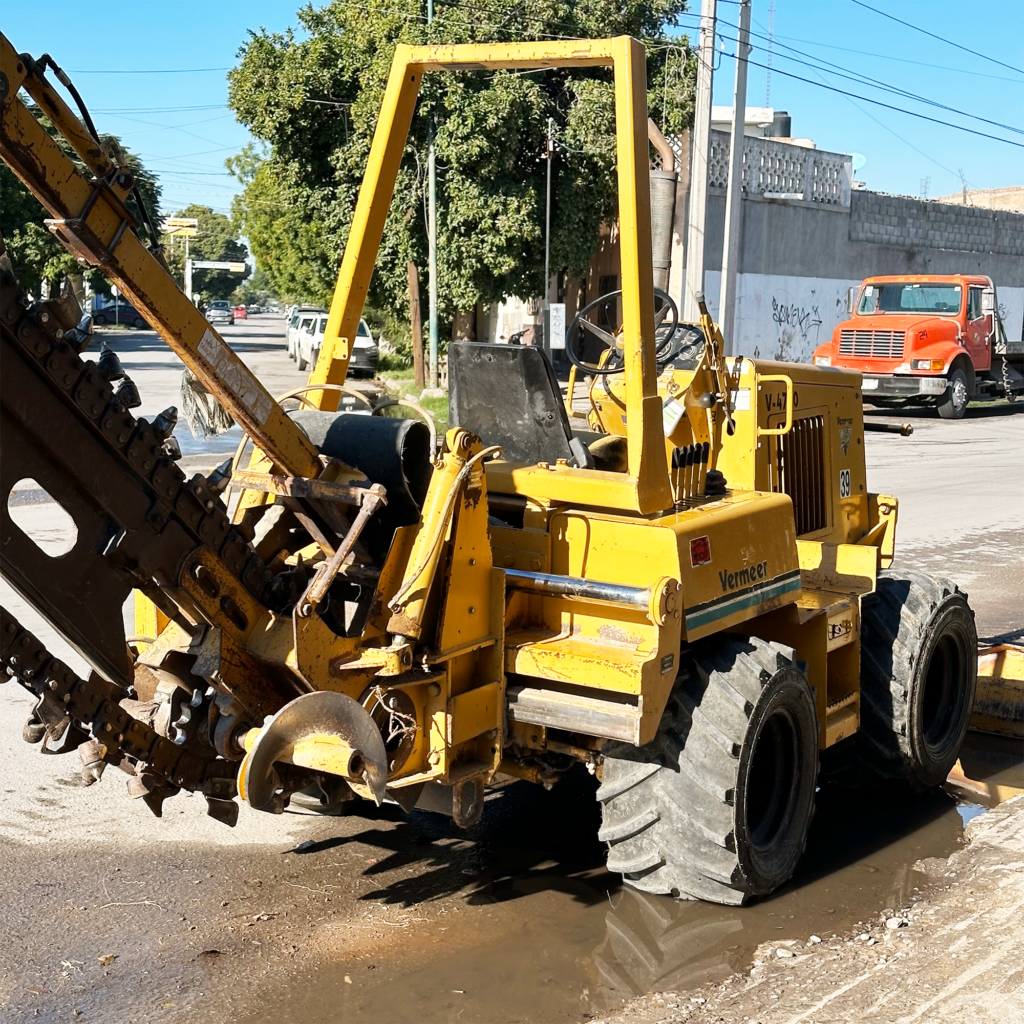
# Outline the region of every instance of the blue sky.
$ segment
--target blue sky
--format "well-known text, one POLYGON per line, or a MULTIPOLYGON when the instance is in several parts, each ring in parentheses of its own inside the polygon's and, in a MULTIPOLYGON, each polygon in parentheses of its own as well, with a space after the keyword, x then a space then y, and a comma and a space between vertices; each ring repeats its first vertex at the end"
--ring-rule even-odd
MULTIPOLYGON (((864 154, 868 161, 857 175, 872 189, 918 196, 926 177, 931 197, 960 190, 960 168, 971 186, 985 188, 1024 183, 1024 150, 867 103, 866 97, 1024 143, 1024 135, 977 121, 980 116, 1024 131, 1024 75, 953 47, 844 0, 774 0, 774 46, 770 105, 790 111, 795 135, 813 138, 820 148, 864 154), (966 112, 967 117, 836 77, 819 60, 966 112), (783 72, 848 90, 861 98, 852 99, 785 76, 783 72), (794 62, 815 59, 817 70, 794 62)), ((124 11, 73 0, 5 0, 3 30, 19 51, 48 52, 72 75, 101 130, 117 134, 162 176, 166 213, 196 201, 227 212, 237 185, 224 171, 223 160, 249 139, 227 110, 225 69, 231 66, 249 28, 284 29, 294 24, 295 0, 133 0, 124 11), (109 73, 209 68, 219 70, 183 73, 109 73)), ((1024 68, 1024 3, 1019 0, 866 0, 870 5, 1015 68, 1024 68)), ((718 51, 714 102, 731 105, 735 62, 718 51)), ((719 0, 720 42, 726 54, 735 52, 736 3, 719 0)), ((747 105, 765 105, 766 71, 750 67, 747 105)), ((770 0, 754 0, 752 30, 767 36, 770 0)), ((751 62, 767 63, 767 40, 755 36, 751 62)), ((697 14, 683 19, 696 42, 697 14)))
MULTIPOLYGON (((960 169, 971 187, 986 188, 1024 184, 1024 150, 868 103, 867 98, 1023 143, 1024 135, 976 121, 981 117, 1024 131, 1024 70, 1017 72, 950 46, 948 40, 1018 69, 1024 69, 1024 3, 1019 0, 865 0, 870 6, 943 38, 934 39, 847 0, 774 0, 771 106, 790 112, 795 136, 812 138, 821 149, 863 154, 868 160, 857 176, 871 189, 914 196, 921 194, 922 179, 930 178, 928 194, 935 197, 961 190, 960 169), (837 68, 966 112, 968 117, 838 77, 837 68), (827 91, 822 83, 856 94, 856 99, 827 91), (797 75, 816 84, 801 82, 786 75, 797 75), (820 62, 828 62, 838 67, 826 70, 820 62)), ((747 105, 766 105, 766 70, 753 64, 767 64, 769 0, 753 0, 752 31, 747 105)), ((732 105, 736 61, 722 56, 715 76, 714 103, 732 105)), ((719 29, 726 53, 735 53, 736 28, 723 23, 719 29)), ((719 18, 735 26, 738 8, 735 3, 718 1, 719 18)), ((699 12, 699 0, 692 0, 692 9, 699 12)))

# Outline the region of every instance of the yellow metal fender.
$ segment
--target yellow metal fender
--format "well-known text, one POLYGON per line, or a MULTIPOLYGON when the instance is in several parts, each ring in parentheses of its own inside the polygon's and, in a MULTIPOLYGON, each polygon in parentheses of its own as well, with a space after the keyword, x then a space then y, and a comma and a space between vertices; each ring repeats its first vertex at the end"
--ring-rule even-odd
POLYGON ((979 652, 977 690, 970 726, 973 730, 1015 738, 1024 738, 1024 647, 1013 644, 998 644, 981 648, 979 652))

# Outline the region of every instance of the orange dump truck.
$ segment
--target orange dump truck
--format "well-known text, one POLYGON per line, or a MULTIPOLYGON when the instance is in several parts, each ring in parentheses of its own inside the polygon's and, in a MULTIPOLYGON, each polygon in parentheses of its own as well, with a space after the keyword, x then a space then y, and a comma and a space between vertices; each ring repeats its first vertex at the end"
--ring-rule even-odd
POLYGON ((831 341, 815 349, 814 364, 861 370, 864 399, 876 405, 936 404, 942 418, 960 419, 972 399, 1017 398, 1024 394, 1024 344, 1007 340, 998 311, 995 286, 990 278, 976 275, 873 276, 849 291, 848 308, 851 318, 835 327, 831 341))

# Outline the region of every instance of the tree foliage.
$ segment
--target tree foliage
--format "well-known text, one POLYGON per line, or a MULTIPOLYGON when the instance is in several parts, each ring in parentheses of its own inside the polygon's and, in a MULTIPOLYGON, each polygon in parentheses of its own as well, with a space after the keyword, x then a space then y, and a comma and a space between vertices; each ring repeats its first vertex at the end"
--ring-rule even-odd
MULTIPOLYGON (((188 255, 192 260, 211 261, 245 262, 250 254, 246 245, 238 240, 238 231, 231 219, 207 206, 192 204, 176 212, 173 216, 198 220, 198 234, 189 239, 188 255)), ((241 274, 226 270, 200 269, 193 272, 193 290, 201 293, 204 302, 216 299, 227 299, 232 293, 252 273, 249 267, 241 274)), ((165 235, 163 239, 165 259, 180 287, 184 288, 185 250, 184 240, 165 235)))
MULTIPOLYGON (((95 291, 109 293, 110 284, 96 268, 82 268, 73 257, 46 228, 43 220, 50 215, 28 189, 5 164, 0 163, 0 228, 8 249, 16 275, 24 288, 39 296, 44 281, 54 283, 71 274, 82 274, 95 291)), ((146 207, 155 219, 159 207, 161 187, 155 174, 147 169, 137 155, 125 149, 115 136, 101 135, 103 142, 112 141, 124 155, 126 165, 132 172, 146 207)), ((45 115, 35 105, 30 105, 31 112, 80 171, 90 178, 91 173, 45 115)), ((133 198, 129 197, 127 205, 137 220, 141 221, 133 198)))
MULTIPOLYGON (((251 32, 229 77, 229 101, 237 116, 261 142, 228 163, 245 187, 233 211, 259 262, 284 298, 324 301, 331 292, 342 255, 396 43, 501 41, 631 34, 647 42, 650 113, 668 134, 688 126, 692 118, 694 62, 683 40, 664 34, 684 8, 684 0, 588 0, 582 3, 526 0, 514 7, 481 0, 471 5, 439 0, 433 24, 425 25, 419 2, 404 0, 359 4, 335 0, 322 7, 305 6, 298 12, 299 32, 251 32)), ((438 173, 438 282, 443 315, 472 308, 476 302, 540 294, 543 284, 546 147, 549 117, 555 139, 551 252, 552 269, 580 276, 597 250, 600 224, 616 214, 613 99, 610 69, 566 69, 534 72, 466 72, 426 75, 385 228, 370 297, 380 306, 405 302, 407 260, 426 266, 425 183, 429 124, 435 120, 438 173)))

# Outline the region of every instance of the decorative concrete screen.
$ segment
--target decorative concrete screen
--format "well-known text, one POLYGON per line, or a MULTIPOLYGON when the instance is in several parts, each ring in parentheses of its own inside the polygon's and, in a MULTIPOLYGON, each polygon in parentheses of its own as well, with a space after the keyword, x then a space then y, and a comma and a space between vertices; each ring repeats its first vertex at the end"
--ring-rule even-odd
MULTIPOLYGON (((850 155, 805 148, 764 138, 747 136, 744 140, 742 187, 746 194, 773 198, 802 200, 846 208, 850 206, 852 163, 850 155)), ((731 136, 727 133, 713 130, 711 134, 711 153, 709 161, 709 188, 727 188, 731 136)))

